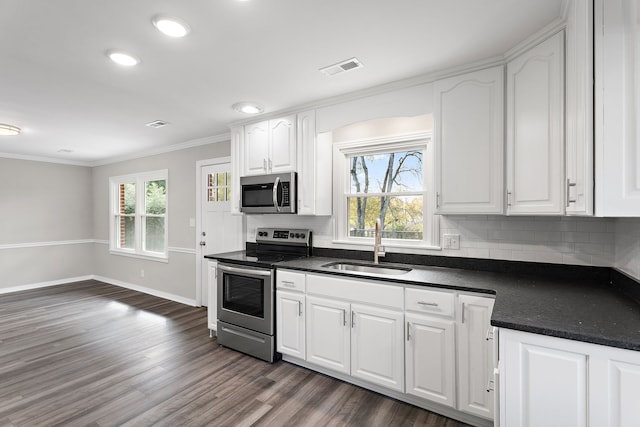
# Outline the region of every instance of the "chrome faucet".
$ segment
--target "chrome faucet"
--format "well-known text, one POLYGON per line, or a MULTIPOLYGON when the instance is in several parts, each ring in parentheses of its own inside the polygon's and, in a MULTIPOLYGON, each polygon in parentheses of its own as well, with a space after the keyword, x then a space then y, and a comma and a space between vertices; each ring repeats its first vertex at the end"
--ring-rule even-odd
POLYGON ((379 264, 379 257, 384 257, 385 255, 384 248, 381 244, 381 223, 380 218, 377 218, 375 223, 374 242, 374 264, 379 264))

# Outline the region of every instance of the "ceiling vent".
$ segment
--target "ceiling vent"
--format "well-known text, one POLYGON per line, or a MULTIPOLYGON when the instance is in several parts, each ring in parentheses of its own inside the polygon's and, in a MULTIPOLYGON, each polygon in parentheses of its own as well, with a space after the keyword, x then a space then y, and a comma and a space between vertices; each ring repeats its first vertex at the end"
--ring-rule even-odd
POLYGON ((350 59, 346 60, 336 64, 321 68, 320 71, 330 76, 333 76, 341 73, 358 69, 363 67, 362 63, 360 63, 355 57, 350 59))
POLYGON ((156 120, 146 124, 146 126, 154 128, 160 128, 165 126, 169 124, 170 123, 160 120, 156 120))

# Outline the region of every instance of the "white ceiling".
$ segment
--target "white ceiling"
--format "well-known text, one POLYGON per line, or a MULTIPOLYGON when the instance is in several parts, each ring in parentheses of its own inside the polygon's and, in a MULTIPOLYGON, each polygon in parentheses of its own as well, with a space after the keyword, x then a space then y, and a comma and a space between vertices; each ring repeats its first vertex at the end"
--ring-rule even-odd
POLYGON ((247 118, 230 107, 237 101, 255 101, 265 106, 265 114, 374 86, 500 55, 561 15, 563 0, 253 0, 133 0, 0 0, 0 122, 20 126, 24 132, 16 137, 0 137, 0 152, 7 156, 39 156, 88 164, 227 133, 229 123, 247 118), (179 17, 189 24, 192 32, 185 38, 173 39, 158 32, 150 21, 158 13, 179 17), (364 68, 329 78, 317 69, 355 56, 363 63, 364 68), (105 55, 106 49, 119 48, 141 57, 141 64, 128 69, 112 63, 105 55), (171 125, 157 129, 146 127, 145 123, 160 119, 171 125), (62 154, 59 149, 73 150, 62 154))

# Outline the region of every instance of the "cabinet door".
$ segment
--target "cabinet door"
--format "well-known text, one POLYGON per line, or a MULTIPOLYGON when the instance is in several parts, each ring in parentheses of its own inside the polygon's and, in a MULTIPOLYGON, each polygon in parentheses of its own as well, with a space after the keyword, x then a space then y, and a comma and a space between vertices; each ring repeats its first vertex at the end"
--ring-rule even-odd
POLYGON ((208 261, 208 305, 207 309, 208 319, 208 328, 212 331, 217 331, 217 261, 208 261))
POLYGON ((276 293, 276 316, 277 332, 276 336, 277 346, 277 351, 281 353, 304 359, 306 354, 305 349, 306 346, 305 341, 305 298, 304 294, 289 292, 278 290, 276 293))
POLYGON ((587 384, 588 354, 579 350, 580 345, 575 350, 558 346, 558 339, 502 329, 500 329, 500 361, 505 371, 501 372, 500 405, 502 411, 501 424, 507 426, 519 426, 544 427, 548 426, 583 427, 602 424, 588 424, 588 395, 587 384))
POLYGON ((244 127, 240 126, 231 128, 231 143, 231 205, 230 210, 231 214, 242 215, 240 208, 240 176, 243 169, 244 153, 244 127))
POLYGON ((306 296, 306 309, 307 361, 346 374, 350 374, 350 304, 342 302, 310 296, 306 296))
POLYGON ((455 384, 455 321, 408 313, 405 315, 406 323, 406 392, 410 394, 454 408, 455 384))
POLYGON ((507 214, 552 214, 559 215, 564 213, 564 83, 563 57, 564 47, 564 32, 559 33, 514 59, 507 64, 507 214))
POLYGON ((245 126, 244 149, 244 167, 243 176, 263 174, 268 172, 269 148, 269 122, 265 121, 245 126))
POLYGON ((434 84, 435 114, 434 132, 436 156, 436 197, 437 213, 444 214, 486 213, 503 214, 503 163, 504 141, 503 118, 503 84, 504 68, 500 66, 438 81, 434 84))
POLYGON ((268 168, 270 173, 276 173, 294 171, 296 170, 296 115, 286 117, 269 121, 270 154, 268 158, 268 168))
POLYGON ((399 391, 404 392, 404 375, 403 336, 404 328, 402 312, 354 304, 351 307, 351 325, 352 329, 351 342, 351 375, 355 377, 399 391))
POLYGON ((566 176, 565 203, 567 215, 593 215, 594 201, 593 160, 594 141, 593 124, 593 76, 593 1, 572 0, 568 2, 569 6, 566 31, 566 176))
POLYGON ((638 121, 640 96, 638 81, 640 77, 640 37, 637 20, 640 7, 636 0, 595 0, 596 26, 595 72, 596 78, 595 104, 596 148, 596 214, 600 216, 640 216, 640 119, 638 121))
POLYGON ((494 417, 494 388, 490 383, 494 378, 493 342, 489 339, 493 338, 493 329, 490 324, 490 320, 494 302, 492 298, 481 297, 466 295, 460 295, 458 300, 459 306, 460 319, 458 338, 458 394, 459 398, 458 409, 470 413, 490 419, 494 417))
POLYGON ((609 426, 632 427, 637 426, 640 419, 640 352, 627 350, 605 348, 597 348, 603 350, 590 355, 589 362, 589 398, 590 426, 609 426))

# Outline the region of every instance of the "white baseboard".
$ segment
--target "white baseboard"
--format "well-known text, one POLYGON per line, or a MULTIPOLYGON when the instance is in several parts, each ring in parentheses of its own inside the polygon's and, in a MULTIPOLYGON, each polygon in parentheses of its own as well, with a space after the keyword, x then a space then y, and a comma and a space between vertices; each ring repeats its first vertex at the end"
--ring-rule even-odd
POLYGON ((35 283, 4 288, 0 288, 0 294, 10 293, 46 287, 66 284, 70 283, 83 281, 95 279, 93 275, 89 275, 87 276, 82 276, 71 278, 62 279, 51 281, 35 283))
POLYGON ((196 301, 191 299, 145 287, 129 283, 118 280, 95 275, 87 275, 78 277, 62 279, 51 281, 35 283, 4 288, 0 288, 0 294, 4 294, 47 287, 66 284, 83 281, 91 280, 95 280, 133 290, 191 306, 196 306, 196 301))
POLYGON ((186 298, 173 294, 125 282, 118 280, 105 277, 101 276, 92 276, 93 279, 99 281, 129 289, 144 293, 162 298, 184 304, 192 306, 196 306, 196 301, 193 299, 186 298))

